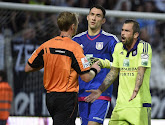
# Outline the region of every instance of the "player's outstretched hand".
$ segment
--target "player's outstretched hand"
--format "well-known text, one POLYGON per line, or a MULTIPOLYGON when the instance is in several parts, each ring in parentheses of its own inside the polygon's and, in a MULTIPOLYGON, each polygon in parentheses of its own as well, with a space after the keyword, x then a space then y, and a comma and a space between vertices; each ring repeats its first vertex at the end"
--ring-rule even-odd
POLYGON ((109 68, 110 70, 112 63, 107 59, 104 60, 100 58, 90 57, 90 65, 91 65, 97 61, 99 61, 98 65, 102 68, 109 68))
POLYGON ((103 93, 98 89, 96 90, 86 90, 86 92, 91 92, 91 94, 86 97, 85 98, 85 102, 89 102, 93 103, 98 97, 99 99, 99 96, 103 93))
POLYGON ((91 57, 90 56, 89 61, 91 67, 95 62, 99 61, 99 59, 97 58, 91 57))

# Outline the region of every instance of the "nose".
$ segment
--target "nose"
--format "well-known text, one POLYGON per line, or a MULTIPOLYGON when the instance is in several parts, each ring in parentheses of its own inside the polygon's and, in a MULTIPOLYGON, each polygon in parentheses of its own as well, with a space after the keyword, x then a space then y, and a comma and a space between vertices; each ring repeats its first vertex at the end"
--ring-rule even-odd
POLYGON ((94 15, 92 18, 92 20, 96 20, 96 16, 94 15))

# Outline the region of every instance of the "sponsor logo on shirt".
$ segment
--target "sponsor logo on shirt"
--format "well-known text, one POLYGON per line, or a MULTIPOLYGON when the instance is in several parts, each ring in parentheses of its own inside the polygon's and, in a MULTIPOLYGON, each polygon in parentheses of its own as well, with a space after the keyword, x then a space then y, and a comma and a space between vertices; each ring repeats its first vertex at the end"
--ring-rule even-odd
POLYGON ((96 42, 96 49, 99 50, 103 49, 103 42, 96 42))
POLYGON ((55 50, 55 52, 60 53, 65 53, 65 51, 59 50, 55 50))
POLYGON ((134 77, 135 75, 136 72, 137 74, 137 67, 124 67, 120 68, 120 76, 134 77))
POLYGON ((124 67, 129 67, 129 59, 124 59, 123 64, 124 67))
POLYGON ((86 57, 82 58, 81 57, 81 61, 83 65, 83 67, 84 69, 90 67, 90 65, 86 57))
POLYGON ((141 63, 143 66, 147 66, 148 64, 149 55, 147 54, 141 54, 141 63))

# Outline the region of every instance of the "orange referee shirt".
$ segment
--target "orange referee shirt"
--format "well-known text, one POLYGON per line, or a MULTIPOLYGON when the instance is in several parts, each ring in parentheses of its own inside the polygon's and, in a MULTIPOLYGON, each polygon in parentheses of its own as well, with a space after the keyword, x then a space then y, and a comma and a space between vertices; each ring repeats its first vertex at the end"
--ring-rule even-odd
POLYGON ((7 120, 9 116, 10 112, 11 104, 13 97, 13 92, 11 88, 7 82, 0 82, 0 120, 7 120))
POLYGON ((42 44, 39 48, 35 50, 30 58, 29 57, 28 64, 33 68, 38 68, 42 66, 44 67, 44 86, 48 93, 49 92, 78 92, 79 88, 78 81, 78 74, 82 74, 88 72, 89 72, 90 66, 88 61, 83 53, 83 49, 81 48, 79 44, 67 37, 62 37, 58 36, 42 44))

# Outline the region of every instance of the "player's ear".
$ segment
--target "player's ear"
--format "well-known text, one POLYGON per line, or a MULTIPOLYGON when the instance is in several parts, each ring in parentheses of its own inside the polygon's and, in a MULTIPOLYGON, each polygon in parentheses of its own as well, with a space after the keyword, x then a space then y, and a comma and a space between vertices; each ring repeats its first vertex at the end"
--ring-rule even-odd
POLYGON ((139 34, 137 31, 135 34, 134 32, 134 38, 138 38, 139 34))
POLYGON ((75 24, 72 24, 71 27, 72 30, 76 29, 75 28, 75 24))
POLYGON ((106 18, 103 18, 102 23, 103 25, 106 21, 106 18))
POLYGON ((87 15, 87 22, 89 18, 89 15, 87 15))

